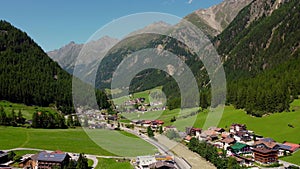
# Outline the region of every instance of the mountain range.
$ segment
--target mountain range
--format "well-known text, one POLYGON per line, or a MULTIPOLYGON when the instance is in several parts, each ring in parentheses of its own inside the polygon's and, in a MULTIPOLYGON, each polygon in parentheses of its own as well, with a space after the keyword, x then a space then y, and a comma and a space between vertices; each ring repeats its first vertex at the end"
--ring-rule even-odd
MULTIPOLYGON (((300 95, 300 71, 297 67, 300 62, 299 56, 300 22, 300 1, 296 0, 226 0, 222 3, 208 9, 200 9, 185 17, 189 21, 193 23, 205 33, 213 44, 221 58, 226 75, 228 92, 227 97, 227 104, 232 104, 238 108, 243 108, 250 114, 257 116, 275 112, 289 111, 289 103, 300 95)), ((144 30, 154 30, 158 29, 169 30, 175 27, 162 22, 155 23, 135 32, 120 42, 116 39, 107 36, 89 43, 90 46, 102 44, 96 53, 106 52, 108 47, 113 46, 102 61, 99 67, 95 66, 98 58, 94 56, 85 58, 80 60, 77 58, 84 45, 72 42, 58 50, 48 52, 48 56, 58 63, 53 62, 28 36, 5 21, 1 21, 0 30, 0 57, 4 61, 0 70, 6 73, 1 73, 1 98, 17 102, 23 102, 27 104, 47 105, 53 103, 58 107, 68 107, 63 111, 71 111, 71 76, 61 69, 58 64, 69 73, 73 73, 75 64, 79 66, 79 74, 87 79, 81 79, 90 83, 90 74, 97 73, 95 84, 98 89, 105 89, 110 87, 112 75, 120 63, 131 54, 142 49, 150 48, 168 51, 177 55, 190 68, 194 75, 200 91, 200 106, 204 108, 209 107, 211 96, 211 87, 208 73, 205 69, 203 64, 187 45, 171 37, 151 34, 139 35, 138 33, 144 30), (31 62, 38 63, 32 66, 31 62), (17 85, 8 85, 13 83, 17 85)), ((180 106, 180 98, 178 85, 170 74, 181 74, 183 67, 170 65, 166 72, 149 68, 138 73, 131 81, 129 92, 140 91, 158 86, 163 86, 163 90, 168 98, 168 105, 171 109, 180 106)), ((184 34, 190 30, 181 30, 177 33, 184 34)), ((143 61, 148 62, 151 57, 143 61)), ((105 102, 104 107, 109 106, 105 102)), ((128 68, 132 67, 129 63, 128 68)))

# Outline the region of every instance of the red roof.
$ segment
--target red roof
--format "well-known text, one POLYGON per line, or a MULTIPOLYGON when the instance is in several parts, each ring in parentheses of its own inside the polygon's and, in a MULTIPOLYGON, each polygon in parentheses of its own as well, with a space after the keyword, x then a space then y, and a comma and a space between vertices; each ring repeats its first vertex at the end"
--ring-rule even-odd
POLYGON ((295 151, 300 148, 300 145, 298 144, 286 142, 283 144, 291 147, 291 149, 290 150, 294 152, 295 151))
POLYGON ((201 131, 203 129, 199 128, 192 128, 193 131, 201 131))
POLYGON ((187 135, 185 138, 185 140, 189 141, 193 138, 191 136, 187 135))
POLYGON ((143 121, 143 124, 150 124, 152 122, 150 120, 147 120, 143 121))
POLYGON ((153 120, 159 124, 164 124, 164 121, 160 120, 153 120))
POLYGON ((51 152, 51 154, 64 154, 64 152, 60 150, 56 150, 56 151, 51 152))

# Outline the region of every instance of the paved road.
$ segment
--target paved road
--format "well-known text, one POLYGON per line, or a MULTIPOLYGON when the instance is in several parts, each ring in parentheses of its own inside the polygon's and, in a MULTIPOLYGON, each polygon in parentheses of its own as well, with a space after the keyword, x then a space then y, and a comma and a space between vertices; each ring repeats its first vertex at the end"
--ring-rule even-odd
MULTIPOLYGON (((288 167, 288 166, 292 165, 296 166, 300 168, 300 166, 299 166, 295 164, 290 163, 285 161, 280 160, 278 161, 284 165, 284 167, 288 167)), ((299 158, 299 160, 300 160, 300 159, 299 158)))
MULTIPOLYGON (((136 157, 128 157, 112 156, 101 156, 97 155, 85 154, 85 155, 87 158, 92 160, 93 162, 92 168, 95 168, 96 167, 98 163, 98 159, 96 158, 107 158, 122 159, 126 158, 127 159, 132 159, 136 157)), ((52 152, 56 150, 47 150, 32 148, 13 148, 15 149, 2 150, 5 151, 11 151, 26 150, 41 151, 52 152)), ((79 154, 77 153, 71 152, 67 152, 65 153, 72 154, 79 154)))
POLYGON ((130 133, 134 134, 139 137, 153 145, 158 149, 161 154, 169 155, 174 156, 175 163, 177 168, 182 169, 190 169, 191 167, 189 163, 181 157, 179 157, 176 155, 167 147, 154 140, 143 134, 141 134, 138 132, 137 131, 126 128, 121 128, 124 130, 130 133))

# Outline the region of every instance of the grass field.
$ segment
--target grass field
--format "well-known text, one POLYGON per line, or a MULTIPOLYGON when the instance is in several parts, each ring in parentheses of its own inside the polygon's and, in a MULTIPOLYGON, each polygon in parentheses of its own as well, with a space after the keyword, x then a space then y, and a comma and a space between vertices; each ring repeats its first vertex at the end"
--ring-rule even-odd
POLYGON ((296 164, 300 166, 300 151, 299 150, 296 152, 291 156, 281 158, 281 160, 282 160, 296 164))
POLYGON ((122 169, 120 168, 125 169, 133 169, 133 167, 128 161, 124 162, 117 162, 116 159, 110 159, 98 158, 98 164, 95 169, 122 169))
POLYGON ((147 142, 146 142, 140 138, 133 135, 129 133, 124 134, 125 132, 114 131, 100 130, 86 130, 86 131, 92 140, 96 142, 100 147, 105 148, 114 154, 118 155, 119 156, 134 157, 140 155, 145 155, 154 154, 159 151, 153 146, 147 142))
POLYGON ((106 132, 102 130, 91 130, 93 136, 95 140, 99 142, 98 145, 90 139, 90 137, 81 129, 28 129, 24 128, 4 127, 0 127, 0 149, 8 149, 20 147, 33 148, 53 150, 60 150, 70 152, 91 154, 100 155, 115 155, 112 151, 119 152, 114 150, 114 146, 124 152, 118 154, 118 155, 122 154, 127 155, 153 154, 156 150, 153 146, 139 138, 132 138, 135 137, 129 134, 126 135, 121 133, 117 133, 117 131, 111 132, 106 132), (103 145, 109 150, 100 147, 99 144, 103 145), (131 146, 132 147, 126 147, 124 146, 131 146), (127 151, 130 154, 126 154, 127 151), (104 144, 109 144, 107 146, 104 144), (134 149, 135 151, 130 150, 134 149), (119 147, 117 145, 118 143, 119 147))
MULTIPOLYGON (((161 92, 162 88, 161 86, 148 90, 142 91, 143 92, 134 93, 131 99, 129 96, 125 96, 113 99, 114 104, 116 105, 120 105, 124 103, 126 101, 132 99, 141 98, 145 98, 145 103, 149 103, 150 101, 149 93, 150 94, 152 92, 161 92)), ((118 90, 119 91, 115 93, 122 93, 118 90)))
POLYGON ((49 107, 45 107, 29 106, 22 104, 13 103, 6 101, 0 101, 0 106, 4 106, 3 107, 6 113, 11 113, 12 109, 14 109, 17 115, 20 109, 23 115, 27 120, 32 119, 32 114, 37 111, 41 111, 56 112, 55 110, 49 107))

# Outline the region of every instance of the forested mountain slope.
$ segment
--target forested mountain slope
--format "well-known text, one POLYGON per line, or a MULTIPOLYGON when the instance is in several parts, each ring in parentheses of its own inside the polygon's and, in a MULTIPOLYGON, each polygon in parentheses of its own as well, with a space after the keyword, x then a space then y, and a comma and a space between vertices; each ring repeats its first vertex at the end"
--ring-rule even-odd
POLYGON ((260 115, 273 112, 280 112, 285 110, 289 111, 289 102, 300 93, 299 86, 300 71, 297 67, 300 63, 299 57, 300 39, 300 1, 296 0, 284 1, 278 1, 268 0, 260 1, 256 0, 241 11, 237 17, 222 34, 219 35, 216 41, 219 53, 224 58, 224 65, 228 82, 228 102, 233 104, 239 108, 246 108, 247 112, 251 114, 260 115))
POLYGON ((46 53, 24 32, 16 28, 6 21, 0 21, 0 100, 7 100, 12 102, 23 103, 28 105, 49 106, 50 104, 55 105, 55 107, 65 113, 73 113, 72 94, 72 76, 60 68, 58 64, 48 57, 46 53))

